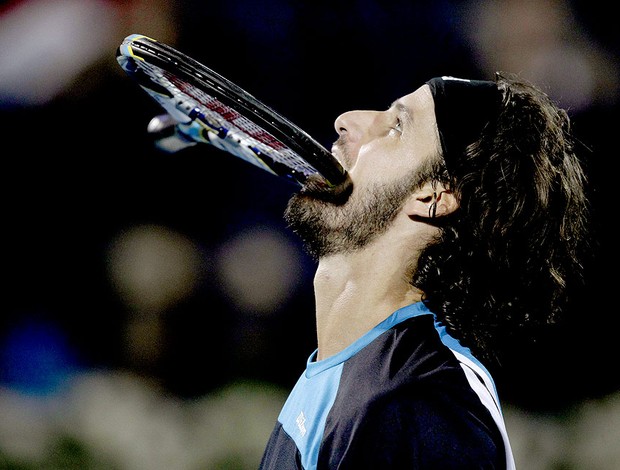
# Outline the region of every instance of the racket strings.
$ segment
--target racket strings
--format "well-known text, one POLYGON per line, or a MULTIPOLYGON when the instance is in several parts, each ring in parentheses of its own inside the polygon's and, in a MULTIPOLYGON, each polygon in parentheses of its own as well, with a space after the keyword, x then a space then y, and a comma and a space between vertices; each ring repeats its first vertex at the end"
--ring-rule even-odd
POLYGON ((165 83, 166 88, 172 91, 175 111, 180 111, 184 116, 183 128, 189 137, 200 142, 212 144, 221 149, 234 154, 265 169, 266 162, 262 161, 256 162, 256 158, 263 160, 268 157, 272 167, 273 163, 281 164, 283 170, 288 168, 295 172, 306 175, 315 174, 316 170, 296 153, 259 125, 192 84, 157 67, 150 64, 141 63, 140 65, 156 82, 165 83), (207 134, 199 131, 191 124, 197 120, 203 125, 207 134), (234 149, 231 144, 245 147, 242 149, 234 149), (252 153, 248 154, 248 148, 252 153))
POLYGON ((346 172, 335 158, 321 145, 301 129, 227 79, 169 46, 143 35, 133 33, 122 42, 117 51, 117 59, 122 68, 166 111, 166 115, 153 117, 154 128, 162 131, 156 145, 164 151, 175 152, 198 143, 207 143, 243 159, 270 172, 304 184, 309 176, 322 177, 329 186, 338 185, 346 179, 346 172))

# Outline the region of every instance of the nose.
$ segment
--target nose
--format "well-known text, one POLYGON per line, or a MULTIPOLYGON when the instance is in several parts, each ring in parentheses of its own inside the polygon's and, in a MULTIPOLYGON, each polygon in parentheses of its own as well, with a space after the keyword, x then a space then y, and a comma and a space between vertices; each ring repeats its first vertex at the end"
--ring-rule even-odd
POLYGON ((339 136, 346 137, 347 142, 358 143, 371 134, 373 130, 377 128, 376 123, 382 112, 377 111, 359 111, 350 111, 342 114, 335 120, 334 127, 339 136))

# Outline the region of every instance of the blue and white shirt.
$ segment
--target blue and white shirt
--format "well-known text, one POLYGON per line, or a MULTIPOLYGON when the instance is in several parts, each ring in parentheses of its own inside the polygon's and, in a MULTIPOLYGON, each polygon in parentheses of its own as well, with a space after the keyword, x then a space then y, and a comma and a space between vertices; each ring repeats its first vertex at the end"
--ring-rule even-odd
POLYGON ((317 350, 310 356, 306 368, 285 403, 268 443, 260 466, 260 470, 369 469, 491 469, 514 470, 515 466, 495 386, 489 371, 452 337, 421 301, 400 309, 341 352, 324 360, 316 361, 317 350))

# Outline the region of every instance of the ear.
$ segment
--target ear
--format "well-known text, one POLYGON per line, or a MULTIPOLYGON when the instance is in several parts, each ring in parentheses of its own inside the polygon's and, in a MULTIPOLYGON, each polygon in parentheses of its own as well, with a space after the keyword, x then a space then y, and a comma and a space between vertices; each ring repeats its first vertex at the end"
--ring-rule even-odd
POLYGON ((410 217, 418 217, 427 219, 434 217, 441 217, 453 213, 458 207, 458 202, 454 193, 441 184, 438 183, 434 185, 428 182, 419 190, 412 194, 406 203, 404 209, 410 217))

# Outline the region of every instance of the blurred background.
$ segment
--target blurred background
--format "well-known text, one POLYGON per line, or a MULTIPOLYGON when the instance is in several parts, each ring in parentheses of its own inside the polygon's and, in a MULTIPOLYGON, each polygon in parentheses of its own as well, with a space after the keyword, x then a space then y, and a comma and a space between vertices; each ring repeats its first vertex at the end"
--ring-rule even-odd
POLYGON ((529 349, 517 351, 494 372, 519 468, 531 470, 620 469, 620 377, 616 339, 620 322, 609 295, 616 278, 616 245, 612 244, 618 119, 620 31, 608 9, 583 0, 421 1, 338 0, 201 1, 193 0, 14 0, 0 3, 0 130, 2 162, 3 281, 0 323, 0 469, 241 470, 256 468, 282 403, 315 347, 312 281, 315 266, 281 220, 284 206, 297 187, 216 149, 192 147, 171 155, 157 151, 145 130, 150 119, 162 110, 124 74, 114 57, 124 37, 137 32, 169 44, 230 79, 284 115, 329 148, 334 139, 333 120, 350 109, 382 109, 435 75, 490 79, 497 70, 516 72, 540 85, 570 113, 591 184, 595 237, 599 247, 587 284, 563 326, 529 349))

